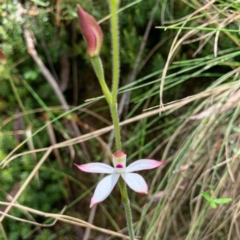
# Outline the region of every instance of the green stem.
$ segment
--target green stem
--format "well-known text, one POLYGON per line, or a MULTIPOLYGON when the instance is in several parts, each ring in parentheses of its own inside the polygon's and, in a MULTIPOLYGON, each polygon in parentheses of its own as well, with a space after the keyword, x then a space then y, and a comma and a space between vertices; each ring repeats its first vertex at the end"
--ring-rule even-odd
POLYGON ((122 149, 121 138, 120 131, 119 120, 117 108, 117 103, 112 103, 111 107, 110 105, 112 117, 114 128, 115 138, 116 148, 117 150, 121 150, 122 149))
POLYGON ((120 49, 119 45, 119 41, 118 22, 118 17, 117 13, 118 7, 118 2, 120 1, 113 0, 109 0, 110 4, 111 20, 111 32, 112 44, 112 48, 113 68, 113 80, 112 91, 113 103, 116 103, 117 101, 117 96, 119 80, 119 64, 120 66, 119 59, 119 49, 120 49))
POLYGON ((119 81, 119 67, 120 63, 119 56, 119 48, 120 50, 119 43, 118 20, 117 10, 118 10, 119 1, 117 0, 109 0, 110 9, 111 15, 111 28, 112 48, 113 67, 113 71, 112 92, 112 103, 110 107, 114 126, 115 137, 116 147, 117 150, 121 150, 122 148, 120 130, 119 122, 119 118, 117 108, 117 97, 119 81))
POLYGON ((125 211, 127 220, 127 224, 129 232, 130 239, 133 240, 134 240, 134 233, 132 219, 131 209, 130 204, 130 202, 129 199, 127 204, 124 204, 125 211))
POLYGON ((123 201, 126 216, 128 229, 130 238, 132 240, 134 240, 134 232, 132 218, 130 203, 130 202, 128 198, 127 189, 125 181, 121 178, 119 180, 119 186, 122 198, 122 203, 123 201))
MULTIPOLYGON (((110 107, 113 121, 114 127, 116 146, 117 150, 121 150, 122 148, 120 131, 119 120, 117 105, 117 99, 119 80, 119 65, 120 67, 119 52, 120 46, 119 46, 118 17, 117 12, 120 0, 109 0, 110 11, 111 15, 111 28, 112 48, 113 70, 112 94, 112 100, 111 105, 110 107)), ((119 185, 123 204, 124 204, 125 211, 127 220, 127 224, 129 232, 130 238, 132 240, 134 240, 134 232, 133 227, 131 210, 130 206, 130 202, 128 198, 127 189, 125 181, 121 178, 119 180, 119 185)))
POLYGON ((120 130, 118 113, 117 108, 117 106, 116 97, 113 97, 107 85, 104 77, 104 73, 101 60, 99 56, 97 56, 91 58, 91 62, 100 84, 105 97, 109 105, 111 111, 114 128, 115 135, 116 147, 117 150, 121 150, 122 149, 121 142, 120 130))
POLYGON ((106 100, 108 103, 111 108, 112 101, 112 98, 111 93, 107 85, 104 77, 104 73, 101 60, 99 56, 96 56, 91 58, 91 62, 100 84, 103 92, 105 96, 106 100))
MULTIPOLYGON (((101 60, 99 56, 93 57, 92 56, 91 61, 105 97, 110 107, 114 127, 116 146, 117 151, 122 149, 120 130, 119 119, 117 105, 117 98, 119 79, 119 46, 118 23, 118 18, 117 13, 119 2, 118 0, 109 0, 110 9, 111 15, 111 30, 112 42, 113 64, 113 77, 112 94, 110 91, 105 81, 103 69, 101 60)), ((130 206, 130 202, 128 198, 127 189, 125 181, 121 177, 119 180, 119 184, 122 200, 125 210, 130 238, 132 240, 134 240, 134 231, 133 227, 131 210, 130 206)))

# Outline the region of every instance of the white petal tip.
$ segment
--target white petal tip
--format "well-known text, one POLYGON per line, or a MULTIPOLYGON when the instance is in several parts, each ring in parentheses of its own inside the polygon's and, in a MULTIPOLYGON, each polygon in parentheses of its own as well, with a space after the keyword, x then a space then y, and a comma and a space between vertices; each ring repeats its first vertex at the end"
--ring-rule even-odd
POLYGON ((75 166, 80 170, 84 172, 89 172, 87 165, 89 164, 86 164, 78 165, 74 163, 75 166))
POLYGON ((74 164, 78 169, 85 172, 96 173, 112 173, 114 172, 114 168, 104 163, 97 163, 97 162, 95 163, 91 162, 93 163, 82 164, 80 165, 74 164))
POLYGON ((104 201, 110 194, 117 182, 120 176, 119 174, 114 174, 107 176, 102 179, 98 184, 91 199, 90 204, 90 208, 96 204, 97 204, 104 201))
POLYGON ((152 160, 152 168, 155 168, 163 165, 167 162, 165 161, 158 161, 154 160, 153 162, 152 160))
POLYGON ((98 203, 96 203, 91 200, 90 204, 90 208, 91 208, 96 204, 98 203))
POLYGON ((147 186, 140 191, 138 192, 141 194, 148 194, 148 186, 146 185, 147 186))
POLYGON ((78 165, 74 163, 74 164, 79 170, 83 170, 81 168, 81 165, 78 165))
POLYGON ((138 192, 141 194, 148 194, 148 190, 146 191, 138 192))
POLYGON ((168 161, 159 161, 162 163, 159 165, 162 165, 166 163, 168 161))
POLYGON ((148 192, 148 187, 144 179, 141 175, 134 173, 126 173, 121 175, 122 177, 130 188, 135 191, 142 194, 147 194, 148 192))
POLYGON ((163 165, 167 161, 160 161, 149 159, 141 159, 139 160, 138 160, 132 163, 126 168, 126 172, 130 173, 133 172, 137 171, 153 169, 163 165))
POLYGON ((94 201, 93 196, 90 202, 90 208, 91 208, 95 205, 103 201, 94 201))

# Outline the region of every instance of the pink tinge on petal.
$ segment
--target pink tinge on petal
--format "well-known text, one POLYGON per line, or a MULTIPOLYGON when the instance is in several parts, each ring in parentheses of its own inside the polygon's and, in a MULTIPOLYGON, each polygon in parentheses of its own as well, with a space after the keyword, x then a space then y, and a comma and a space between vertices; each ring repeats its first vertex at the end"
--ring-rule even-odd
POLYGON ((123 168, 123 165, 119 164, 118 165, 117 163, 116 168, 123 168))
POLYGON ((91 199, 90 204, 90 208, 94 207, 92 206, 98 203, 96 202, 94 202, 93 199, 91 199))
POLYGON ((144 194, 148 194, 148 188, 146 191, 139 192, 137 193, 144 194))
POLYGON ((126 168, 126 172, 132 172, 136 171, 145 170, 156 168, 164 164, 165 164, 166 161, 159 161, 148 159, 140 159, 142 160, 138 160, 132 163, 128 166, 126 168))
POLYGON ((114 172, 115 171, 114 168, 109 165, 102 163, 87 163, 89 164, 84 164, 80 165, 74 164, 78 169, 85 172, 96 173, 108 173, 110 174, 114 172))
POLYGON ((94 194, 91 200, 90 204, 90 208, 94 205, 100 202, 101 202, 107 198, 113 189, 117 182, 120 176, 119 174, 112 174, 102 179, 98 184, 94 192, 94 194))
POLYGON ((122 176, 122 177, 130 188, 135 191, 139 193, 146 194, 148 193, 148 187, 144 179, 141 175, 134 173, 125 173, 120 175, 122 176))

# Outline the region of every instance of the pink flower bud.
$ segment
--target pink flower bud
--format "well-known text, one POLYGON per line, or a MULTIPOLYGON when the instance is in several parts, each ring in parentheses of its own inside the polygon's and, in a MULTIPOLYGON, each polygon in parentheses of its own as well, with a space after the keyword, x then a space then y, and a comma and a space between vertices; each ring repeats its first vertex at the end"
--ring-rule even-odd
POLYGON ((78 16, 82 33, 86 41, 88 46, 87 50, 90 57, 93 57, 98 55, 100 51, 102 43, 103 37, 102 31, 99 25, 95 19, 81 8, 82 7, 78 5, 77 7, 78 9, 78 16))
POLYGON ((4 52, 0 49, 0 62, 5 63, 7 59, 6 60, 6 56, 4 52))

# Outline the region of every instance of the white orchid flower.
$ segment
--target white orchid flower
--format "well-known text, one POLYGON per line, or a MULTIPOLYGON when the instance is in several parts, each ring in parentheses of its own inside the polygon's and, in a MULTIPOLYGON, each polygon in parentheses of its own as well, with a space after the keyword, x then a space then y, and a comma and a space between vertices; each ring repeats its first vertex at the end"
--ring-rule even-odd
POLYGON ((127 185, 133 190, 140 193, 144 194, 148 194, 148 187, 144 179, 141 175, 132 172, 143 170, 151 169, 156 168, 164 164, 166 161, 159 161, 147 159, 141 159, 136 161, 132 163, 126 167, 126 154, 119 150, 112 154, 112 159, 114 168, 111 166, 104 163, 91 163, 79 165, 75 164, 81 171, 93 173, 106 173, 111 174, 101 180, 98 184, 95 190, 90 205, 90 209, 94 205, 106 199, 110 194, 117 182, 120 176, 124 179, 127 185))

